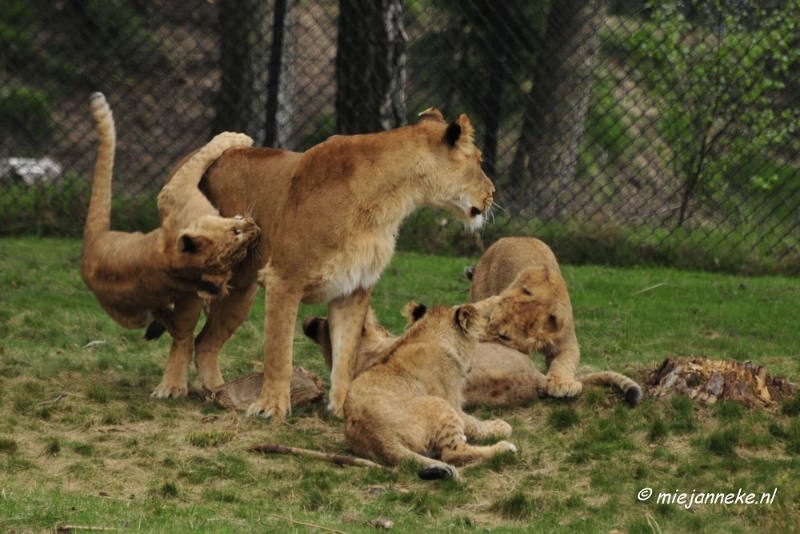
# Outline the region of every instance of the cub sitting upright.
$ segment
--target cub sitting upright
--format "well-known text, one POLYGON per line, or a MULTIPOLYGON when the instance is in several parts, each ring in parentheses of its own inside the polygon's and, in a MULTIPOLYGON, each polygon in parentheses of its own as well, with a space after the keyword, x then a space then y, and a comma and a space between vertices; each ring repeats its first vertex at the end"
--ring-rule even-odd
POLYGON ((472 305, 465 305, 454 308, 439 306, 429 310, 411 301, 403 312, 413 322, 402 336, 379 358, 377 363, 352 380, 344 402, 345 436, 356 454, 394 465, 410 459, 425 465, 418 475, 427 479, 458 477, 458 472, 450 464, 460 464, 516 449, 513 444, 503 440, 491 446, 474 446, 467 444, 467 438, 481 440, 489 436, 510 437, 512 428, 502 420, 480 421, 462 411, 462 386, 470 367, 470 359, 486 323, 472 305))
POLYGON ((158 203, 162 223, 161 227, 147 234, 110 231, 111 201, 111 184, 116 142, 113 116, 104 96, 95 92, 91 98, 91 109, 99 135, 99 147, 91 196, 84 232, 83 251, 80 267, 83 280, 113 320, 127 329, 146 327, 154 318, 164 325, 174 338, 165 378, 153 394, 160 397, 186 395, 186 375, 193 347, 193 331, 202 307, 202 298, 224 294, 234 266, 243 259, 260 234, 260 230, 252 218, 222 218, 197 187, 204 171, 230 147, 249 147, 253 140, 242 134, 224 133, 217 136, 175 171, 171 181, 159 194, 158 203), (188 302, 173 314, 172 303, 188 302))

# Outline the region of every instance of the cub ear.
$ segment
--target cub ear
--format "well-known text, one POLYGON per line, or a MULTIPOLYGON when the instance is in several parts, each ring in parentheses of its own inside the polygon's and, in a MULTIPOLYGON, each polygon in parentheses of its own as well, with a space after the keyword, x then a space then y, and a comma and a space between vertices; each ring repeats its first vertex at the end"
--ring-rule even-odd
POLYGON ((423 304, 419 304, 414 301, 408 302, 403 309, 402 314, 409 322, 409 324, 413 324, 423 317, 427 311, 427 307, 423 304))
POLYGON ((178 237, 177 247, 178 251, 183 253, 194 254, 201 252, 213 244, 210 239, 201 235, 194 235, 190 233, 183 233, 178 237))
POLYGON ((466 114, 463 114, 447 127, 442 141, 449 146, 454 147, 461 143, 472 143, 473 139, 472 134, 474 133, 474 129, 466 114))
POLYGON ((321 317, 308 317, 303 322, 302 326, 304 335, 319 345, 321 343, 320 336, 322 329, 326 329, 327 327, 326 319, 321 317))
POLYGON ((455 322, 463 331, 467 332, 473 328, 475 324, 479 319, 480 315, 478 310, 473 306, 469 304, 465 304, 455 309, 455 322))
POLYGON ((444 123, 445 121, 443 116, 441 112, 435 107, 431 107, 424 111, 419 114, 419 123, 425 122, 430 120, 444 123))
POLYGON ((558 334, 563 329, 564 323, 563 317, 552 314, 549 314, 544 322, 543 328, 544 332, 552 334, 558 334))

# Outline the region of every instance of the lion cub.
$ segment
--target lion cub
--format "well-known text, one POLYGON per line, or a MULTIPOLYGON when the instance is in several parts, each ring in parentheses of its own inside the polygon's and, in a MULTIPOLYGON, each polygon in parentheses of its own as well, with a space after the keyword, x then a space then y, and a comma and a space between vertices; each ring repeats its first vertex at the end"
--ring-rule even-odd
POLYGON ((547 368, 547 395, 555 397, 571 397, 580 393, 583 384, 574 377, 580 358, 580 351, 575 332, 572 309, 568 290, 553 252, 546 244, 536 238, 512 237, 500 239, 485 251, 470 277, 472 281, 470 300, 490 322, 482 341, 499 343, 526 354, 543 352, 547 368))
POLYGON ((170 304, 190 293, 225 293, 224 283, 230 278, 232 267, 243 259, 260 232, 252 219, 221 217, 197 187, 204 172, 227 148, 252 145, 252 139, 242 134, 224 133, 217 136, 180 168, 173 179, 159 194, 158 204, 163 226, 147 234, 110 231, 111 199, 111 184, 115 147, 115 129, 111 110, 101 92, 91 96, 91 109, 99 135, 99 147, 91 196, 84 233, 81 273, 86 283, 112 318, 123 327, 131 329, 148 326, 154 314, 160 318, 170 304))
POLYGON ((222 218, 197 187, 206 169, 230 147, 250 147, 252 140, 244 134, 226 133, 218 135, 180 167, 158 196, 161 227, 147 234, 114 231, 110 229, 111 205, 111 186, 116 137, 111 109, 102 93, 94 93, 91 98, 91 109, 99 136, 99 147, 89 207, 84 230, 83 250, 80 267, 83 280, 113 320, 127 329, 144 328, 155 319, 173 334, 173 344, 164 379, 153 395, 161 397, 186 395, 186 375, 192 352, 194 327, 202 307, 202 299, 225 294, 233 267, 244 259, 252 245, 256 243, 260 230, 252 218, 222 218), (172 304, 185 301, 180 313, 174 312, 172 304))
POLYGON ((454 308, 438 306, 430 310, 411 301, 403 310, 411 325, 379 358, 376 363, 353 380, 348 390, 343 407, 346 437, 354 453, 393 465, 409 460, 418 461, 425 466, 419 473, 420 478, 429 479, 458 477, 458 471, 449 464, 461 464, 507 451, 516 452, 516 447, 509 442, 501 441, 491 446, 474 446, 467 444, 467 439, 481 440, 489 436, 510 437, 512 428, 502 420, 480 421, 462 411, 462 384, 470 368, 471 355, 486 324, 472 305, 465 305, 454 308))
MULTIPOLYGON (((472 365, 463 385, 462 390, 465 409, 482 405, 505 407, 517 406, 547 395, 548 381, 528 355, 496 343, 479 342, 476 347, 471 360, 472 365)), ((364 323, 357 353, 354 358, 353 376, 357 376, 374 365, 381 356, 397 339, 378 322, 371 308, 364 323)), ((588 373, 576 379, 585 386, 592 385, 616 386, 622 391, 628 404, 633 406, 639 403, 642 397, 641 387, 634 381, 622 374, 610 371, 588 373)), ((327 365, 331 367, 332 349, 329 324, 325 317, 307 317, 303 323, 304 335, 320 346, 327 365)))

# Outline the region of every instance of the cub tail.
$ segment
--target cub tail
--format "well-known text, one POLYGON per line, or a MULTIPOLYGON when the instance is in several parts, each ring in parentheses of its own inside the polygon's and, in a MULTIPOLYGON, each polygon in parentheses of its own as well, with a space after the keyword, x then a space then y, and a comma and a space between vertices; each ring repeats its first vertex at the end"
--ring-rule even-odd
POLYGON ((593 373, 577 378, 584 386, 591 385, 607 385, 616 386, 624 393, 626 401, 630 406, 637 406, 642 400, 643 395, 641 387, 633 380, 619 373, 610 371, 593 373))
POLYGON ((114 162, 116 137, 114 119, 110 107, 102 93, 96 92, 90 96, 90 103, 91 113, 95 121, 99 144, 90 200, 84 231, 84 247, 91 246, 96 237, 110 230, 111 206, 111 187, 113 166, 114 162))
POLYGON ((187 195, 192 195, 197 189, 199 183, 209 166, 217 160, 226 150, 236 147, 251 147, 254 140, 245 134, 230 132, 223 132, 215 137, 204 146, 192 155, 190 159, 177 170, 172 178, 162 189, 158 196, 158 206, 162 214, 162 221, 164 212, 169 212, 186 203, 187 195))

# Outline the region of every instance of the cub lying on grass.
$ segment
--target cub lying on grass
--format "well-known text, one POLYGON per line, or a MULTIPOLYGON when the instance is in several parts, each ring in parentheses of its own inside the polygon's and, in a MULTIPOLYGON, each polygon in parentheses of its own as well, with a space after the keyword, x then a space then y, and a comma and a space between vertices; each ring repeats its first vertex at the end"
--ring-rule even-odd
MULTIPOLYGON (((528 355, 495 343, 478 343, 472 356, 472 367, 467 375, 462 389, 464 408, 486 405, 503 407, 516 406, 547 395, 547 380, 528 355)), ((357 376, 374 365, 384 352, 398 339, 377 322, 374 312, 370 309, 363 327, 359 345, 354 361, 353 376, 357 376)), ((576 379, 584 385, 615 385, 622 391, 628 404, 635 405, 641 400, 642 394, 640 386, 624 375, 614 372, 595 372, 576 379)), ((304 334, 320 346, 327 365, 331 366, 331 341, 328 320, 323 317, 307 317, 303 323, 304 334)))
POLYGON ((516 447, 509 442, 501 441, 491 446, 474 446, 467 444, 467 439, 481 440, 489 436, 510 437, 512 428, 502 420, 480 421, 462 411, 462 385, 470 367, 470 358, 486 323, 471 304, 454 308, 439 306, 429 310, 411 301, 403 311, 411 323, 404 334, 379 357, 376 363, 353 380, 349 388, 344 403, 345 435, 355 454, 393 465, 410 460, 422 463, 424 467, 418 474, 422 479, 432 479, 458 477, 458 471, 449 464, 461 464, 507 451, 516 452, 516 447))
POLYGON ((546 244, 536 238, 512 237, 500 239, 486 250, 471 276, 469 268, 467 274, 472 280, 470 300, 490 322, 483 340, 498 343, 526 354, 543 352, 547 368, 547 395, 554 397, 571 397, 580 393, 583 384, 574 377, 580 358, 580 351, 575 332, 572 309, 568 290, 553 252, 546 244))
MULTIPOLYGON (((221 217, 197 187, 206 169, 230 147, 249 147, 253 140, 246 135, 226 132, 217 136, 174 171, 174 176, 157 197, 162 227, 145 234, 110 230, 112 174, 116 140, 114 122, 110 107, 101 93, 94 93, 91 98, 91 110, 99 136, 99 147, 90 201, 85 228, 80 268, 82 277, 103 308, 115 322, 128 329, 144 328, 154 319, 173 335, 173 343, 164 378, 152 395, 161 397, 186 395, 188 366, 192 355, 194 326, 202 308, 202 298, 224 295, 234 266, 243 260, 261 232, 252 218, 221 217), (182 312, 174 311, 172 304, 190 302, 185 306, 178 306, 182 312)), ((164 330, 148 329, 148 338, 156 337, 164 330)))

